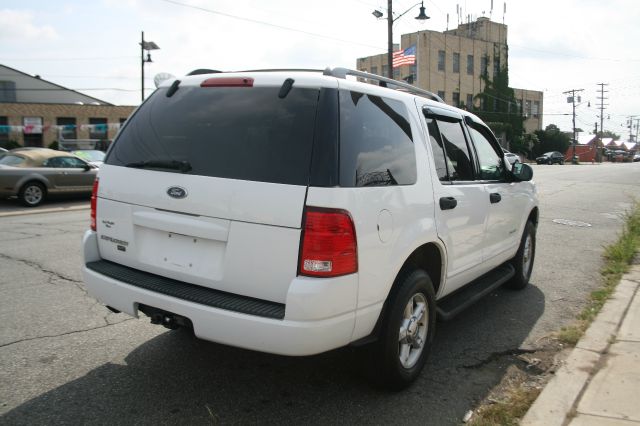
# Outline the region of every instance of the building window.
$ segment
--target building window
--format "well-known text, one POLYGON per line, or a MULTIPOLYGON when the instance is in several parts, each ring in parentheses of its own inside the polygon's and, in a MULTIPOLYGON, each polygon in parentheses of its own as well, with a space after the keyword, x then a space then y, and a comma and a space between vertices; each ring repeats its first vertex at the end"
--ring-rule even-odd
POLYGON ((540 113, 540 102, 538 101, 534 101, 533 104, 532 110, 532 114, 534 118, 538 118, 538 117, 540 113))
POLYGON ((472 55, 467 55, 467 74, 469 75, 473 75, 474 73, 474 56, 472 55))
POLYGON ((460 71, 460 53, 453 53, 453 73, 459 73, 460 71))
POLYGON ((444 102, 445 98, 445 92, 443 91, 438 91, 438 95, 444 102))
POLYGON ((415 81, 417 77, 417 65, 415 64, 411 65, 410 65, 409 69, 410 73, 413 77, 414 82, 415 81))
POLYGON ((107 118, 89 118, 90 130, 90 134, 89 139, 107 139, 107 118))
POLYGON ((387 77, 388 77, 388 65, 382 65, 382 76, 387 77))
POLYGON ((438 71, 445 71, 445 64, 446 58, 445 51, 443 50, 439 50, 438 55, 438 71))
POLYGON ((371 73, 377 75, 378 73, 378 71, 377 66, 372 66, 371 69, 371 73))
POLYGON ((494 57, 494 73, 493 71, 494 78, 499 74, 500 70, 500 58, 498 57, 494 57))
POLYGON ((525 109, 524 113, 527 118, 531 117, 532 113, 532 103, 530 100, 526 100, 525 103, 525 109))
POLYGON ((70 139, 77 139, 76 122, 76 118, 72 117, 59 117, 55 120, 58 127, 58 137, 63 140, 70 139))
POLYGON ((471 111, 473 107, 473 95, 471 94, 467 94, 466 99, 466 104, 467 110, 471 111))
POLYGON ((481 75, 487 77, 488 77, 488 58, 487 56, 483 56, 481 59, 481 75))
POLYGON ((16 86, 15 82, 11 81, 0 81, 0 102, 12 102, 12 103, 16 102, 16 86))
POLYGON ((460 93, 458 92, 453 92, 452 95, 452 102, 453 106, 458 107, 460 107, 460 93))
POLYGON ((393 77, 395 80, 399 80, 400 78, 400 70, 401 69, 397 68, 393 70, 393 77))

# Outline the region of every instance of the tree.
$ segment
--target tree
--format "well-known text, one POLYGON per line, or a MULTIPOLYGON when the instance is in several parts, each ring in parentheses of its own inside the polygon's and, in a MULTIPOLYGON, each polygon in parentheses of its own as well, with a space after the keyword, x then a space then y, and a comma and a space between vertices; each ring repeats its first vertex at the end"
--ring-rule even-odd
POLYGON ((621 136, 608 130, 606 131, 597 133, 597 136, 601 138, 613 138, 613 140, 619 140, 621 136))
POLYGON ((551 124, 546 127, 544 131, 538 130, 534 132, 539 142, 533 146, 533 152, 536 157, 546 152, 553 151, 558 151, 564 154, 571 144, 571 137, 564 133, 554 124, 551 124))
POLYGON ((486 74, 481 77, 485 84, 485 89, 474 97, 480 100, 478 109, 474 104, 473 112, 481 118, 493 131, 497 135, 504 134, 506 139, 510 144, 512 150, 518 152, 525 150, 525 144, 523 138, 524 128, 523 123, 525 119, 522 112, 522 106, 519 106, 516 100, 514 90, 508 86, 508 68, 503 66, 493 80, 490 80, 486 74))

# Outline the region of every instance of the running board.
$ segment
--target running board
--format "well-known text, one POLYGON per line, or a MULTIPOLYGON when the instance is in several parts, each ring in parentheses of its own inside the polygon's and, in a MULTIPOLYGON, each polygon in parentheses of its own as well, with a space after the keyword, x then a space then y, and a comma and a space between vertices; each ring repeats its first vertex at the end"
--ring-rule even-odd
POLYGON ((515 274, 515 268, 510 264, 506 263, 484 275, 450 295, 437 302, 437 314, 439 319, 443 321, 447 321, 452 319, 464 310, 512 278, 515 274))

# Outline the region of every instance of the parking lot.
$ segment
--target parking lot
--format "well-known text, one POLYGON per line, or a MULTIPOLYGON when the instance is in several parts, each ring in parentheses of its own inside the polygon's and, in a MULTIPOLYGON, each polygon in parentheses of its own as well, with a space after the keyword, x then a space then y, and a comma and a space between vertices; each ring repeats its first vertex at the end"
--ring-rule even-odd
POLYGON ((542 338, 570 322, 582 307, 590 291, 598 284, 603 246, 615 240, 625 211, 634 197, 640 197, 640 163, 611 164, 533 166, 540 197, 540 216, 536 262, 531 286, 521 293, 499 289, 449 323, 438 323, 435 347, 421 377, 410 389, 397 393, 384 392, 370 386, 361 376, 357 357, 350 347, 311 357, 293 358, 263 354, 196 340, 185 331, 171 331, 149 324, 148 318, 132 319, 123 314, 114 314, 86 295, 80 275, 80 239, 89 222, 88 200, 62 200, 41 205, 38 215, 12 201, 0 201, 0 389, 0 413, 5 424, 142 424, 293 423, 455 424, 497 384, 519 350, 535 348, 542 338))

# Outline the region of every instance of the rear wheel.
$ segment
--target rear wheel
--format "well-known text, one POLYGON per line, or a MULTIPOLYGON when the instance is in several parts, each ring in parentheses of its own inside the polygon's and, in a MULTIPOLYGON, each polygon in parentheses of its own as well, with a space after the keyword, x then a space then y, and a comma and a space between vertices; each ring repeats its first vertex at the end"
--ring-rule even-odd
POLYGON ((23 205, 29 207, 33 207, 37 206, 43 202, 46 194, 45 186, 38 182, 27 182, 21 189, 18 196, 23 205))
POLYGON ((515 274, 513 278, 504 285, 509 288, 519 290, 525 288, 529 282, 533 267, 535 255, 535 247, 536 243, 535 239, 536 229, 535 225, 530 221, 528 221, 521 239, 521 242, 515 257, 511 260, 511 264, 515 267, 515 274))
POLYGON ((380 334, 380 339, 364 352, 369 356, 373 355, 373 362, 370 373, 373 379, 387 388, 394 390, 400 390, 410 385, 419 375, 423 368, 431 348, 435 331, 436 312, 435 307, 435 297, 432 283, 427 273, 422 270, 414 270, 400 276, 398 283, 389 299, 389 308, 385 315, 384 321, 380 334))

